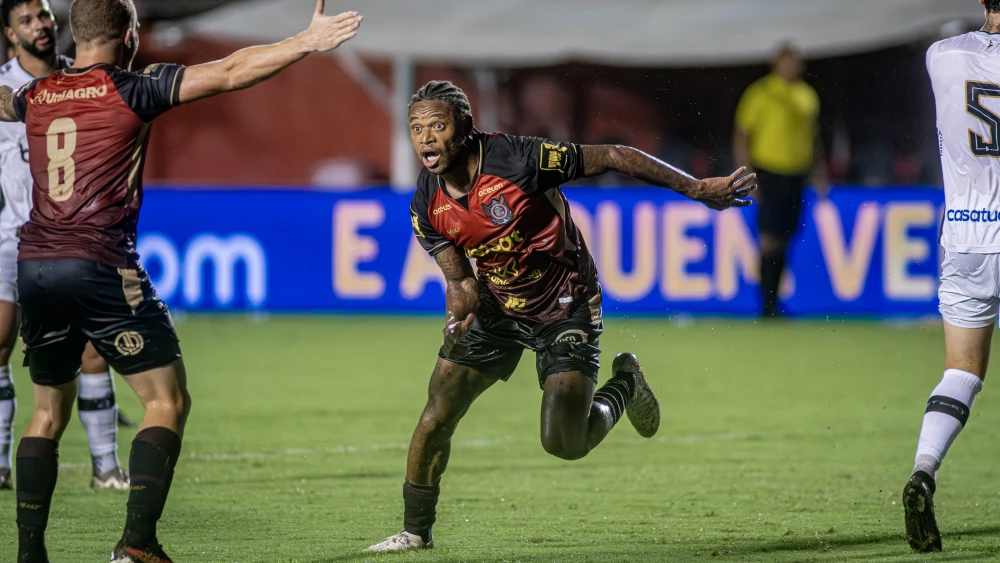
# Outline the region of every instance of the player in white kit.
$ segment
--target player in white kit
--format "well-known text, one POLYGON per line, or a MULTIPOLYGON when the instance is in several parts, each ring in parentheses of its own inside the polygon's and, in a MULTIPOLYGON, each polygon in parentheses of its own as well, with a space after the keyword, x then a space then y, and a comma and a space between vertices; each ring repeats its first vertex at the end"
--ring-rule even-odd
MULTIPOLYGON (((9 360, 17 338, 20 315, 17 303, 17 258, 19 229, 28 220, 32 206, 31 194, 33 182, 28 163, 26 128, 23 123, 0 123, 0 490, 12 488, 11 473, 12 427, 16 402, 9 360)), ((78 410, 88 438, 93 465, 92 488, 126 490, 130 487, 128 476, 121 468, 117 456, 117 434, 118 414, 112 377, 106 363, 89 344, 81 362, 81 375, 79 379, 78 410)), ((16 89, 40 76, 46 76, 58 69, 70 67, 71 61, 57 55, 55 23, 47 0, 0 0, 0 15, 3 19, 5 36, 16 51, 16 57, 0 68, 0 84, 16 89)))
POLYGON ((927 66, 934 90, 946 202, 940 242, 945 251, 939 293, 946 348, 945 373, 927 403, 913 472, 903 492, 907 543, 917 552, 941 551, 942 543, 934 512, 933 497, 936 487, 936 475, 948 450, 968 420, 973 404, 986 376, 992 336, 1000 308, 1000 0, 979 0, 985 9, 987 24, 980 30, 934 43, 927 52, 927 66))

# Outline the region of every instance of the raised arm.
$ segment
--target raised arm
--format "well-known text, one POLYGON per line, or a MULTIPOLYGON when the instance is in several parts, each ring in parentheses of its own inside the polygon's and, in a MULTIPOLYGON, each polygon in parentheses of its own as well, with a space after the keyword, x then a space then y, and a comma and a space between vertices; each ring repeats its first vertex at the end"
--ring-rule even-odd
POLYGON ((475 314, 479 306, 478 281, 477 283, 470 261, 454 247, 449 247, 435 255, 435 259, 444 274, 446 281, 446 325, 444 329, 444 354, 448 357, 462 357, 468 355, 469 350, 458 343, 471 329, 475 314))
POLYGON ((363 18, 355 12, 348 12, 333 16, 324 16, 325 1, 319 0, 309 29, 293 37, 272 45, 251 47, 239 51, 221 60, 189 67, 185 71, 180 88, 180 103, 186 103, 223 93, 247 88, 266 80, 312 53, 329 51, 355 36, 363 18))
POLYGON ((19 121, 14 108, 14 101, 15 93, 9 86, 2 86, 0 89, 0 121, 9 122, 19 121))
POLYGON ((710 178, 699 180, 676 168, 635 148, 616 145, 583 145, 582 150, 584 168, 582 177, 591 177, 600 175, 612 170, 620 172, 648 184, 668 188, 717 210, 733 207, 743 207, 751 205, 751 200, 744 199, 756 188, 757 183, 756 174, 745 175, 746 168, 742 167, 726 178, 710 178))

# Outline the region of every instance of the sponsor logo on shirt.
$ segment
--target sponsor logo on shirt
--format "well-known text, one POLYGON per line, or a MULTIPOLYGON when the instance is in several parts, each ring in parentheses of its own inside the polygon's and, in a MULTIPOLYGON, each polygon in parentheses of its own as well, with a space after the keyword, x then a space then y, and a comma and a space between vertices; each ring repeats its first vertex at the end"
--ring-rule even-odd
POLYGON ((961 209, 957 210, 948 210, 946 213, 946 220, 950 222, 960 222, 987 223, 1000 222, 1000 211, 991 211, 986 209, 976 210, 961 209))
POLYGON ((527 303, 526 299, 512 296, 508 296, 508 300, 505 304, 505 307, 512 310, 522 310, 526 307, 527 303))
POLYGON ((415 236, 422 238, 426 238, 422 232, 420 228, 419 219, 418 215, 411 208, 411 221, 415 236))
POLYGON ((432 211, 433 215, 437 215, 446 211, 448 211, 452 209, 452 205, 451 204, 447 204, 445 205, 437 208, 432 211))
POLYGON ((509 285, 519 274, 519 268, 517 260, 513 260, 508 264, 501 266, 495 266, 491 268, 491 273, 489 276, 490 281, 497 285, 509 285))
POLYGON ((66 100, 99 98, 108 94, 108 86, 103 84, 100 88, 94 87, 81 88, 54 93, 47 90, 43 90, 29 100, 32 103, 37 105, 58 103, 66 100))
POLYGON ((516 230, 509 235, 492 242, 487 243, 475 248, 466 249, 466 256, 469 258, 481 258, 494 253, 507 253, 511 252, 516 248, 518 243, 525 241, 520 232, 516 230))
POLYGON ((482 197, 493 193, 503 188, 505 184, 501 183, 498 183, 488 187, 481 190, 477 193, 477 197, 482 197))
POLYGON ((539 165, 541 170, 556 171, 564 172, 568 159, 568 147, 549 143, 542 143, 541 148, 541 152, 539 165))

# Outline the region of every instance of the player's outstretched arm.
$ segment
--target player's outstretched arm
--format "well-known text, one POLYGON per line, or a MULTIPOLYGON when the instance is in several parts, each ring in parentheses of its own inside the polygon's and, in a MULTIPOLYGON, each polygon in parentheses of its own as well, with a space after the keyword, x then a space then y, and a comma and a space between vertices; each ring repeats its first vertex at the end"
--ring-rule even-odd
POLYGON ((446 281, 446 325, 444 329, 444 341, 443 350, 446 357, 462 357, 468 355, 469 351, 459 343, 472 327, 475 313, 479 306, 478 286, 470 261, 454 247, 449 247, 436 255, 435 259, 444 274, 446 281))
POLYGON ((293 37, 272 45, 251 47, 239 51, 221 60, 189 67, 185 71, 180 88, 180 103, 186 103, 223 93, 247 88, 266 80, 305 57, 311 53, 331 51, 355 36, 362 20, 358 12, 347 12, 334 16, 324 16, 325 1, 319 0, 309 29, 293 37))
POLYGON ((751 205, 751 201, 746 198, 758 187, 756 174, 746 174, 746 167, 741 167, 728 177, 722 178, 710 178, 699 180, 672 166, 635 148, 615 145, 583 145, 582 150, 584 170, 583 177, 591 177, 600 175, 612 170, 617 171, 649 184, 668 188, 717 210, 751 205))
POLYGON ((2 86, 0 89, 0 121, 9 122, 19 121, 14 108, 14 103, 15 93, 9 86, 2 86))

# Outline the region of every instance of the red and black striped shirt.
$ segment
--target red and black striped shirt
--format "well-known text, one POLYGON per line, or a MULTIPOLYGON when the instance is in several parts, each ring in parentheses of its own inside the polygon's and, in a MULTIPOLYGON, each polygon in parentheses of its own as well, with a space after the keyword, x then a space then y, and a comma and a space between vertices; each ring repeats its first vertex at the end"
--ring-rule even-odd
POLYGON ((426 250, 435 255, 451 245, 476 261, 479 279, 507 315, 524 320, 548 322, 569 318, 575 308, 599 294, 596 265, 579 230, 573 221, 561 185, 578 177, 584 169, 579 145, 550 142, 544 139, 495 134, 480 134, 475 138, 480 152, 479 169, 468 195, 458 200, 450 196, 438 176, 423 169, 411 206, 411 217, 415 235, 426 250))
POLYGON ((30 218, 21 231, 19 260, 44 260, 70 258, 89 260, 120 268, 134 268, 138 258, 135 251, 137 222, 142 201, 142 175, 151 124, 156 117, 179 103, 179 93, 184 66, 162 64, 150 66, 140 73, 126 71, 112 65, 96 65, 81 69, 64 69, 29 83, 18 92, 14 100, 16 114, 26 125, 29 148, 29 164, 33 179, 33 207, 30 218))

